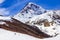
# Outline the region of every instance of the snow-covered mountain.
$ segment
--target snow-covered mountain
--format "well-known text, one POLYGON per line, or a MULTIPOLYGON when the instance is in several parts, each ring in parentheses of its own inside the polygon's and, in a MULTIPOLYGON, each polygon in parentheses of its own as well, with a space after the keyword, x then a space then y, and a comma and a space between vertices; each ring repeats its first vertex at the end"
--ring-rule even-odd
POLYGON ((19 20, 24 23, 26 22, 34 16, 39 15, 47 11, 40 6, 30 2, 30 3, 27 4, 22 10, 23 11, 21 11, 16 15, 13 17, 18 20, 19 20))
POLYGON ((59 35, 57 27, 59 27, 60 25, 60 15, 59 11, 49 11, 45 13, 37 16, 32 17, 27 23, 26 21, 27 24, 36 26, 43 32, 51 36, 56 36, 58 33, 59 35))
POLYGON ((29 25, 37 26, 41 31, 51 36, 55 36, 60 33, 57 32, 57 28, 56 28, 58 24, 58 28, 60 25, 60 10, 46 10, 44 9, 40 6, 33 3, 28 3, 21 12, 14 16, 13 18, 14 18, 20 21, 29 25))
POLYGON ((60 26, 59 28, 60 24, 60 10, 46 10, 44 9, 40 6, 36 4, 32 3, 28 3, 22 10, 23 11, 19 11, 21 12, 16 15, 13 16, 15 17, 10 17, 0 16, 0 28, 7 30, 16 32, 30 35, 35 37, 42 38, 54 37, 60 34, 60 30, 59 32, 60 26))

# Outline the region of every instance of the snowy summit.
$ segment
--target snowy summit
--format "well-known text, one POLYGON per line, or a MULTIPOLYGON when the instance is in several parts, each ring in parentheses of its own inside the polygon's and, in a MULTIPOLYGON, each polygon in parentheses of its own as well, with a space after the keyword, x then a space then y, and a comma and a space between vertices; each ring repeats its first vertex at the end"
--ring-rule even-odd
POLYGON ((19 13, 13 17, 18 20, 19 20, 24 23, 28 21, 30 20, 28 19, 30 19, 34 16, 39 15, 45 12, 46 10, 42 8, 42 7, 31 2, 27 4, 20 12, 21 13, 19 13))

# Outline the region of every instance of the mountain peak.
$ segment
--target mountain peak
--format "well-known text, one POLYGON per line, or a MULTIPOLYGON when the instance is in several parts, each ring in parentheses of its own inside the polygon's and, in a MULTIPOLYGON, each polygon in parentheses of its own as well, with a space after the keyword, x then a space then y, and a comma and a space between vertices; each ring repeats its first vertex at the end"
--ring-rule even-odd
POLYGON ((27 10, 36 12, 39 11, 41 12, 44 11, 46 10, 44 9, 40 6, 34 3, 30 2, 27 4, 26 5, 22 10, 21 12, 24 13, 22 12, 27 12, 27 10))
POLYGON ((34 3, 31 2, 27 4, 18 14, 13 17, 16 19, 22 21, 22 19, 24 23, 25 22, 32 18, 34 16, 39 15, 45 12, 46 10, 41 7, 38 5, 34 3))

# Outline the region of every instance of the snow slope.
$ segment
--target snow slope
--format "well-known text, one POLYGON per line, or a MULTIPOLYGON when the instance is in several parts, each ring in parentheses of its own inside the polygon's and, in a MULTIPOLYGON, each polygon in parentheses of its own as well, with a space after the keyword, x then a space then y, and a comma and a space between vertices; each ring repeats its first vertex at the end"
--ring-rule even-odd
POLYGON ((2 29, 0 29, 0 40, 60 40, 60 35, 58 35, 55 37, 42 39, 37 38, 24 34, 13 32, 2 29))

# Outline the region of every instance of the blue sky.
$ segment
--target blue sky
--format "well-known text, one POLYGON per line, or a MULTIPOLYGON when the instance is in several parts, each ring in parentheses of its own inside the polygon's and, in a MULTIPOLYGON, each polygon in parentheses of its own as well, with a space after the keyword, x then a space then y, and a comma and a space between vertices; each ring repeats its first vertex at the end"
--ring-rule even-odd
POLYGON ((17 14, 23 7, 24 9, 24 7, 28 2, 32 2, 37 4, 38 5, 42 6, 44 9, 53 10, 60 10, 60 0, 0 0, 0 15, 12 15, 17 14))

